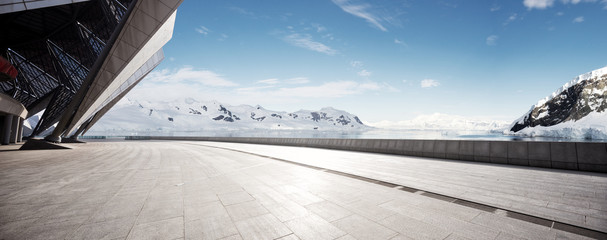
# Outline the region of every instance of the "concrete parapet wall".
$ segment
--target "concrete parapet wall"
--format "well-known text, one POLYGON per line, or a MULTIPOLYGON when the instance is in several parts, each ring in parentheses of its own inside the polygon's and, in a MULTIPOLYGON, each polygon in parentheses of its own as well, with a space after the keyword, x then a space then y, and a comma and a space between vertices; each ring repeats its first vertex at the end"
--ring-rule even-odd
POLYGON ((607 143, 579 142, 536 142, 514 141, 477 141, 455 140, 406 140, 384 139, 330 139, 308 138, 252 138, 246 137, 242 138, 224 137, 170 137, 128 136, 126 140, 172 140, 205 141, 264 144, 290 146, 309 147, 344 150, 412 156, 448 159, 536 167, 586 171, 607 173, 607 143))

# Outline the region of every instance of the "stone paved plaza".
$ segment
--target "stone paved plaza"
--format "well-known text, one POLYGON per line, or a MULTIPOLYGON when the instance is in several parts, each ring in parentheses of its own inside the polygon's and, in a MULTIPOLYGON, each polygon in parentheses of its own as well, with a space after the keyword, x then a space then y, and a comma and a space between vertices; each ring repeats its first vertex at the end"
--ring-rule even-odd
POLYGON ((207 142, 147 141, 105 141, 82 144, 65 144, 73 149, 17 151, 18 145, 0 147, 0 239, 524 239, 607 239, 607 174, 602 174, 529 168, 352 152, 304 148, 207 142))

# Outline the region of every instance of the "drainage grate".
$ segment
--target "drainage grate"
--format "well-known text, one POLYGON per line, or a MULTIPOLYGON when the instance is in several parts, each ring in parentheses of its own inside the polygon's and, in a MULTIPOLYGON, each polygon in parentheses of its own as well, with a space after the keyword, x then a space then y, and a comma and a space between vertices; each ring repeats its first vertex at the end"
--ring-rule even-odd
POLYGON ((453 203, 464 206, 487 212, 491 212, 492 213, 496 211, 497 209, 497 208, 469 201, 460 199, 458 199, 453 202, 453 203))
POLYGON ((457 200, 456 198, 451 197, 447 196, 424 191, 424 192, 421 193, 421 195, 429 197, 440 200, 448 202, 453 202, 457 200))
POLYGON ((552 227, 553 221, 548 220, 546 219, 540 218, 533 216, 515 212, 508 211, 505 216, 523 221, 529 222, 548 227, 552 227))

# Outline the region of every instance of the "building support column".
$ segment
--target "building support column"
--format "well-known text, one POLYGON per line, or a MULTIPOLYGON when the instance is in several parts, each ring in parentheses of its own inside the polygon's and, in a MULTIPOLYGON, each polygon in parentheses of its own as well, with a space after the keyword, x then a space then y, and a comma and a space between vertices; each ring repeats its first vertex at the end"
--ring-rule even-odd
POLYGON ((10 136, 9 143, 16 143, 17 141, 18 135, 19 121, 20 117, 18 116, 12 116, 11 132, 10 136))
POLYGON ((12 123, 13 117, 10 115, 5 115, 4 118, 4 123, 2 127, 2 134, 1 138, 2 138, 0 143, 3 145, 8 145, 10 141, 11 131, 12 127, 12 123))
POLYGON ((17 138, 17 142, 22 142, 23 132, 24 124, 24 120, 26 119, 20 118, 19 117, 19 122, 17 138))

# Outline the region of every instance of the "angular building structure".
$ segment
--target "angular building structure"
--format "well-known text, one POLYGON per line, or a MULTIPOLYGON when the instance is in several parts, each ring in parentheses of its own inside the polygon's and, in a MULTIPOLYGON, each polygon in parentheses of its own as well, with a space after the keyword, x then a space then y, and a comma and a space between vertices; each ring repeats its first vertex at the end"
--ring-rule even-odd
POLYGON ((3 28, 0 38, 0 54, 7 64, 0 69, 3 73, 0 79, 0 135, 3 144, 20 141, 20 135, 24 119, 44 111, 37 125, 32 127, 31 136, 38 136, 55 126, 51 134, 46 136, 47 140, 57 142, 64 138, 74 138, 83 133, 99 120, 109 109, 163 60, 162 46, 171 39, 176 15, 176 10, 183 0, 66 0, 62 1, 50 0, 14 0, 0 4, 0 18, 3 28))

